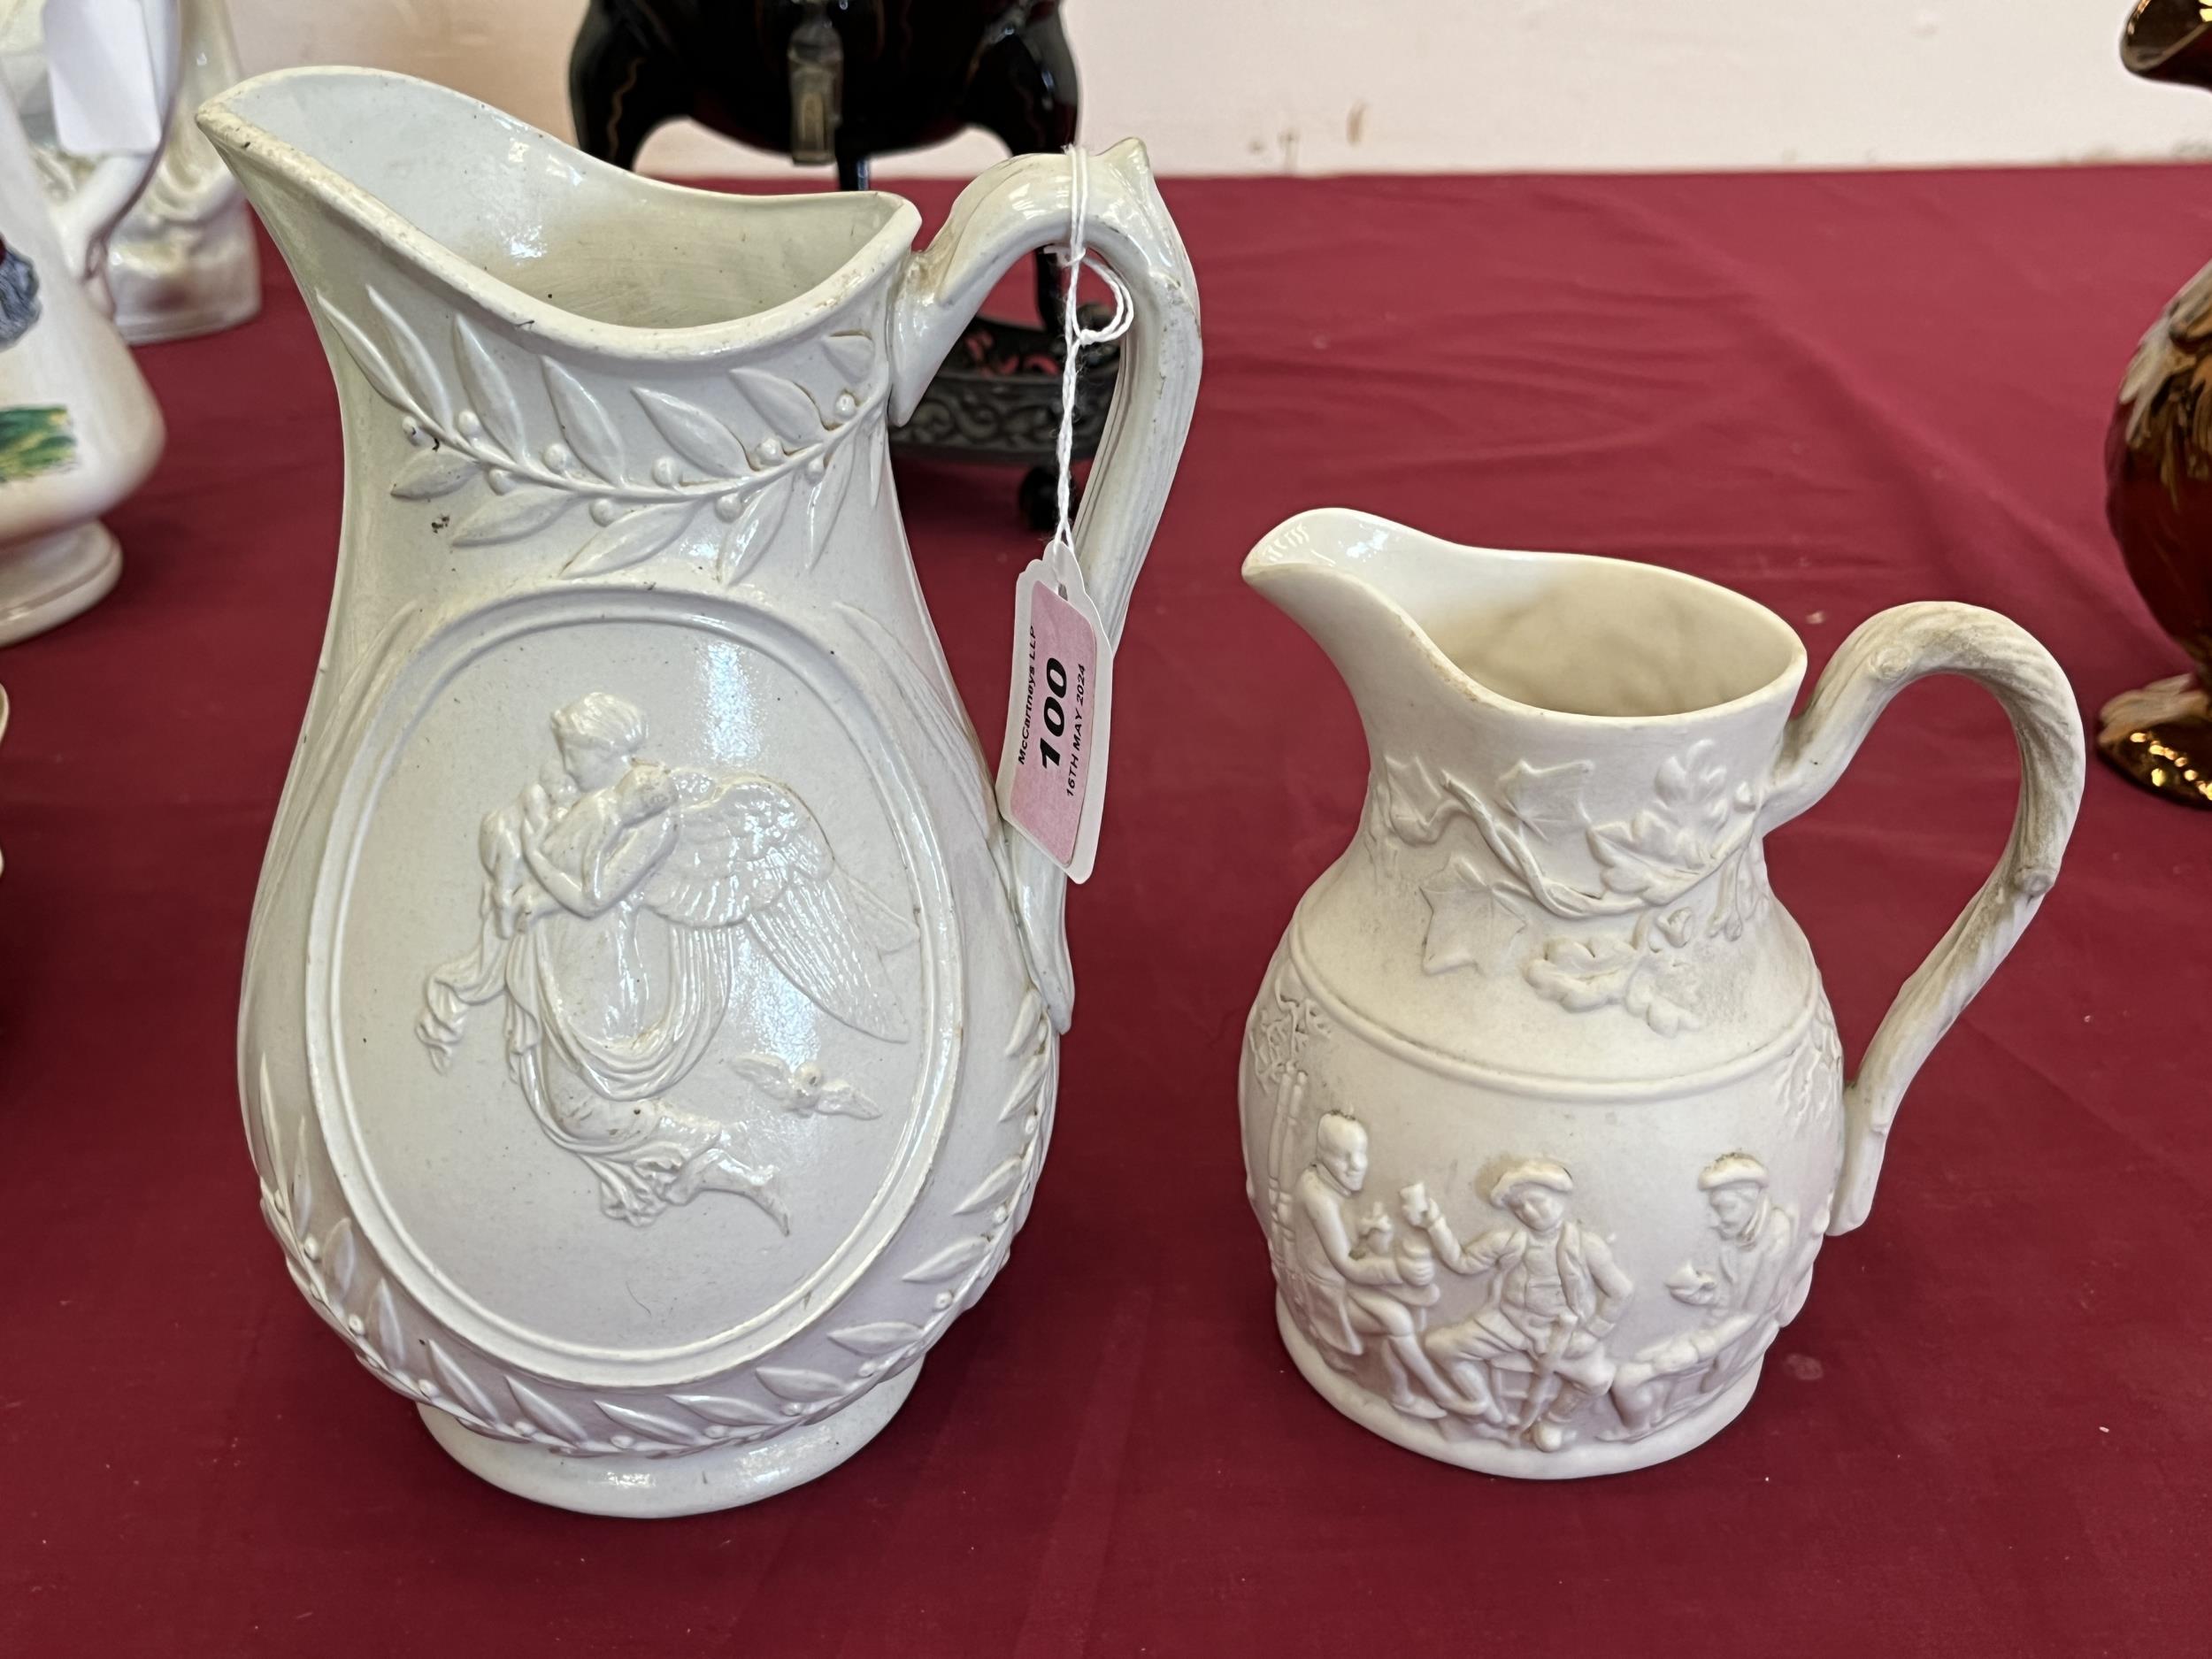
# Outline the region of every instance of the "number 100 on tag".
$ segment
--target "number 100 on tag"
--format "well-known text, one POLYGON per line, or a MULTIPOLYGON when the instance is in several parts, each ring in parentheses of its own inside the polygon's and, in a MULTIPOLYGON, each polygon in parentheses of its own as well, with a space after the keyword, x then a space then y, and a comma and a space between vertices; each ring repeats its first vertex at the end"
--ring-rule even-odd
POLYGON ((1082 594, 1064 597, 1041 560, 1025 572, 1018 586, 1015 646, 1007 732, 997 779, 998 803, 1006 819, 1079 882, 1087 878, 1093 865, 1103 792, 1110 656, 1101 649, 1103 633, 1082 594))

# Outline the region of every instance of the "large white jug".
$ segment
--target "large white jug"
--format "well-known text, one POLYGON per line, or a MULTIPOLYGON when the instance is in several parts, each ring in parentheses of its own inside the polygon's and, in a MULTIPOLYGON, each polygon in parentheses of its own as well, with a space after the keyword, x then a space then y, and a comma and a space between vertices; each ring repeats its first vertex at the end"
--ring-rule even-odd
MULTIPOLYGON (((201 124, 239 175, 309 298, 337 379, 347 451, 347 506, 326 644, 257 895, 241 1014, 241 1079, 266 1214, 302 1290, 373 1371, 412 1400, 454 1456, 507 1489, 583 1510, 664 1515, 744 1503, 833 1467, 890 1418, 930 1347, 1002 1263, 1039 1172, 1071 995, 1057 871, 1005 830, 915 583, 885 443, 997 276, 1069 231, 1072 157, 1019 157, 978 180, 918 256, 914 207, 885 194, 742 199, 636 179, 453 92, 393 74, 315 68, 253 79, 207 104, 201 124)), ((1076 541, 1093 594, 1117 628, 1180 453, 1200 370, 1192 273, 1136 144, 1125 143, 1088 165, 1088 240, 1132 286, 1136 324, 1076 541)))

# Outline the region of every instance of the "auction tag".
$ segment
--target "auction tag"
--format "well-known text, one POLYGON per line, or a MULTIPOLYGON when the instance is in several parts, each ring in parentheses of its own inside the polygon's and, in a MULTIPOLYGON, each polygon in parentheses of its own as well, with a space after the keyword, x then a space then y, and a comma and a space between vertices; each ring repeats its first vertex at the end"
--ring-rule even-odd
POLYGON ((1094 862, 1107 769, 1112 648, 1083 585, 1079 568, 1056 541, 1046 556, 1032 562, 1018 579, 1014 648, 1006 733, 995 783, 1001 815, 1079 884, 1089 877, 1094 862))
POLYGON ((146 154, 162 147, 165 67, 157 64, 154 26, 143 0, 47 0, 43 14, 56 137, 64 150, 88 157, 121 152, 146 154))

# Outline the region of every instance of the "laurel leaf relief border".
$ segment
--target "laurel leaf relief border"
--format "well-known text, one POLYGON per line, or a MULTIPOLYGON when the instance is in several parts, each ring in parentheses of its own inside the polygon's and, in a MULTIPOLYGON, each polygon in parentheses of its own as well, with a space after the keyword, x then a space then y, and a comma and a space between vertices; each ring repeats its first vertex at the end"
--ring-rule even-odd
POLYGON ((373 1373, 397 1392, 443 1409, 476 1433, 572 1455, 664 1457, 763 1440, 827 1417, 922 1356, 957 1313, 978 1299, 1005 1260, 1019 1199, 1036 1177, 1055 1047, 1043 1001, 1033 988, 1023 999, 1004 1056, 1025 1061, 995 1123, 1004 1154, 952 1210, 976 1229, 915 1262, 898 1276, 911 1309, 826 1332, 828 1340, 854 1358, 839 1371, 763 1364, 749 1371, 758 1395, 736 1391, 645 1394, 617 1399, 520 1377, 449 1338, 385 1272, 341 1201, 328 1192, 310 1150, 308 1118, 300 1114, 287 1141, 264 1057, 256 1070, 255 1104, 265 1148, 261 1209, 299 1290, 373 1373))
POLYGON ((596 528, 560 570, 569 579, 602 575, 644 563, 678 541, 710 511, 720 525, 716 574, 726 586, 743 580, 795 512, 803 520, 806 569, 820 559, 858 472, 866 473, 869 506, 879 502, 887 455, 883 423, 868 419, 886 400, 889 381, 876 340, 862 331, 831 333, 818 342, 841 388, 825 409, 800 382, 756 365, 733 368, 725 376, 731 419, 681 396, 642 385, 627 388, 659 440, 647 457, 634 457, 602 396, 557 361, 532 356, 541 399, 509 371, 465 318, 452 318, 445 364, 391 302, 372 287, 364 289, 373 322, 365 323, 319 297, 319 310, 378 396, 401 413, 401 429, 414 451, 391 482, 390 495, 409 502, 440 499, 480 480, 489 495, 452 526, 452 543, 466 547, 507 543, 547 527, 572 508, 583 506, 596 528))

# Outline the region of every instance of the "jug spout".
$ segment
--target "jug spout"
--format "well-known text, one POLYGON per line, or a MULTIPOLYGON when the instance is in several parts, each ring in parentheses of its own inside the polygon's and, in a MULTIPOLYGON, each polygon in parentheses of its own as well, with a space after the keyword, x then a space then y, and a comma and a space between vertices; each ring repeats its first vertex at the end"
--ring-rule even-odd
POLYGON ((1460 545, 1365 514, 1328 508, 1298 515, 1262 541, 1243 565, 1245 580, 1300 623, 1330 655, 1369 720, 1438 697, 1459 712, 1556 729, 1577 723, 1590 738, 1622 723, 1709 716, 1770 696, 1803 668, 1802 650, 1792 631, 1768 610, 1724 588, 1664 568, 1590 555, 1509 550, 1460 545))
POLYGON ((920 219, 910 204, 876 193, 764 198, 700 191, 645 180, 590 157, 472 98, 406 75, 354 68, 307 66, 242 81, 201 107, 199 125, 243 183, 283 254, 312 293, 320 275, 358 265, 396 266, 539 339, 629 359, 695 360, 810 331, 887 281, 908 250, 920 219))
POLYGON ((1657 747, 1707 742, 1751 769, 1769 760, 1806 663, 1797 636, 1770 611, 1723 588, 1661 567, 1593 556, 1496 549, 1458 545, 1364 514, 1328 508, 1297 516, 1261 542, 1243 565, 1246 580, 1303 626, 1329 656, 1356 700, 1376 764, 1419 758, 1472 777, 1517 763, 1589 767, 1588 801, 1616 792, 1628 811, 1648 775, 1625 762, 1657 747))
POLYGON ((1342 678, 1379 748, 1384 736, 1376 726, 1450 691, 1455 670, 1417 618, 1420 580, 1404 542, 1430 539, 1374 518, 1326 508, 1299 515, 1279 526, 1249 553, 1241 570, 1246 582, 1298 624, 1325 653, 1342 678))

